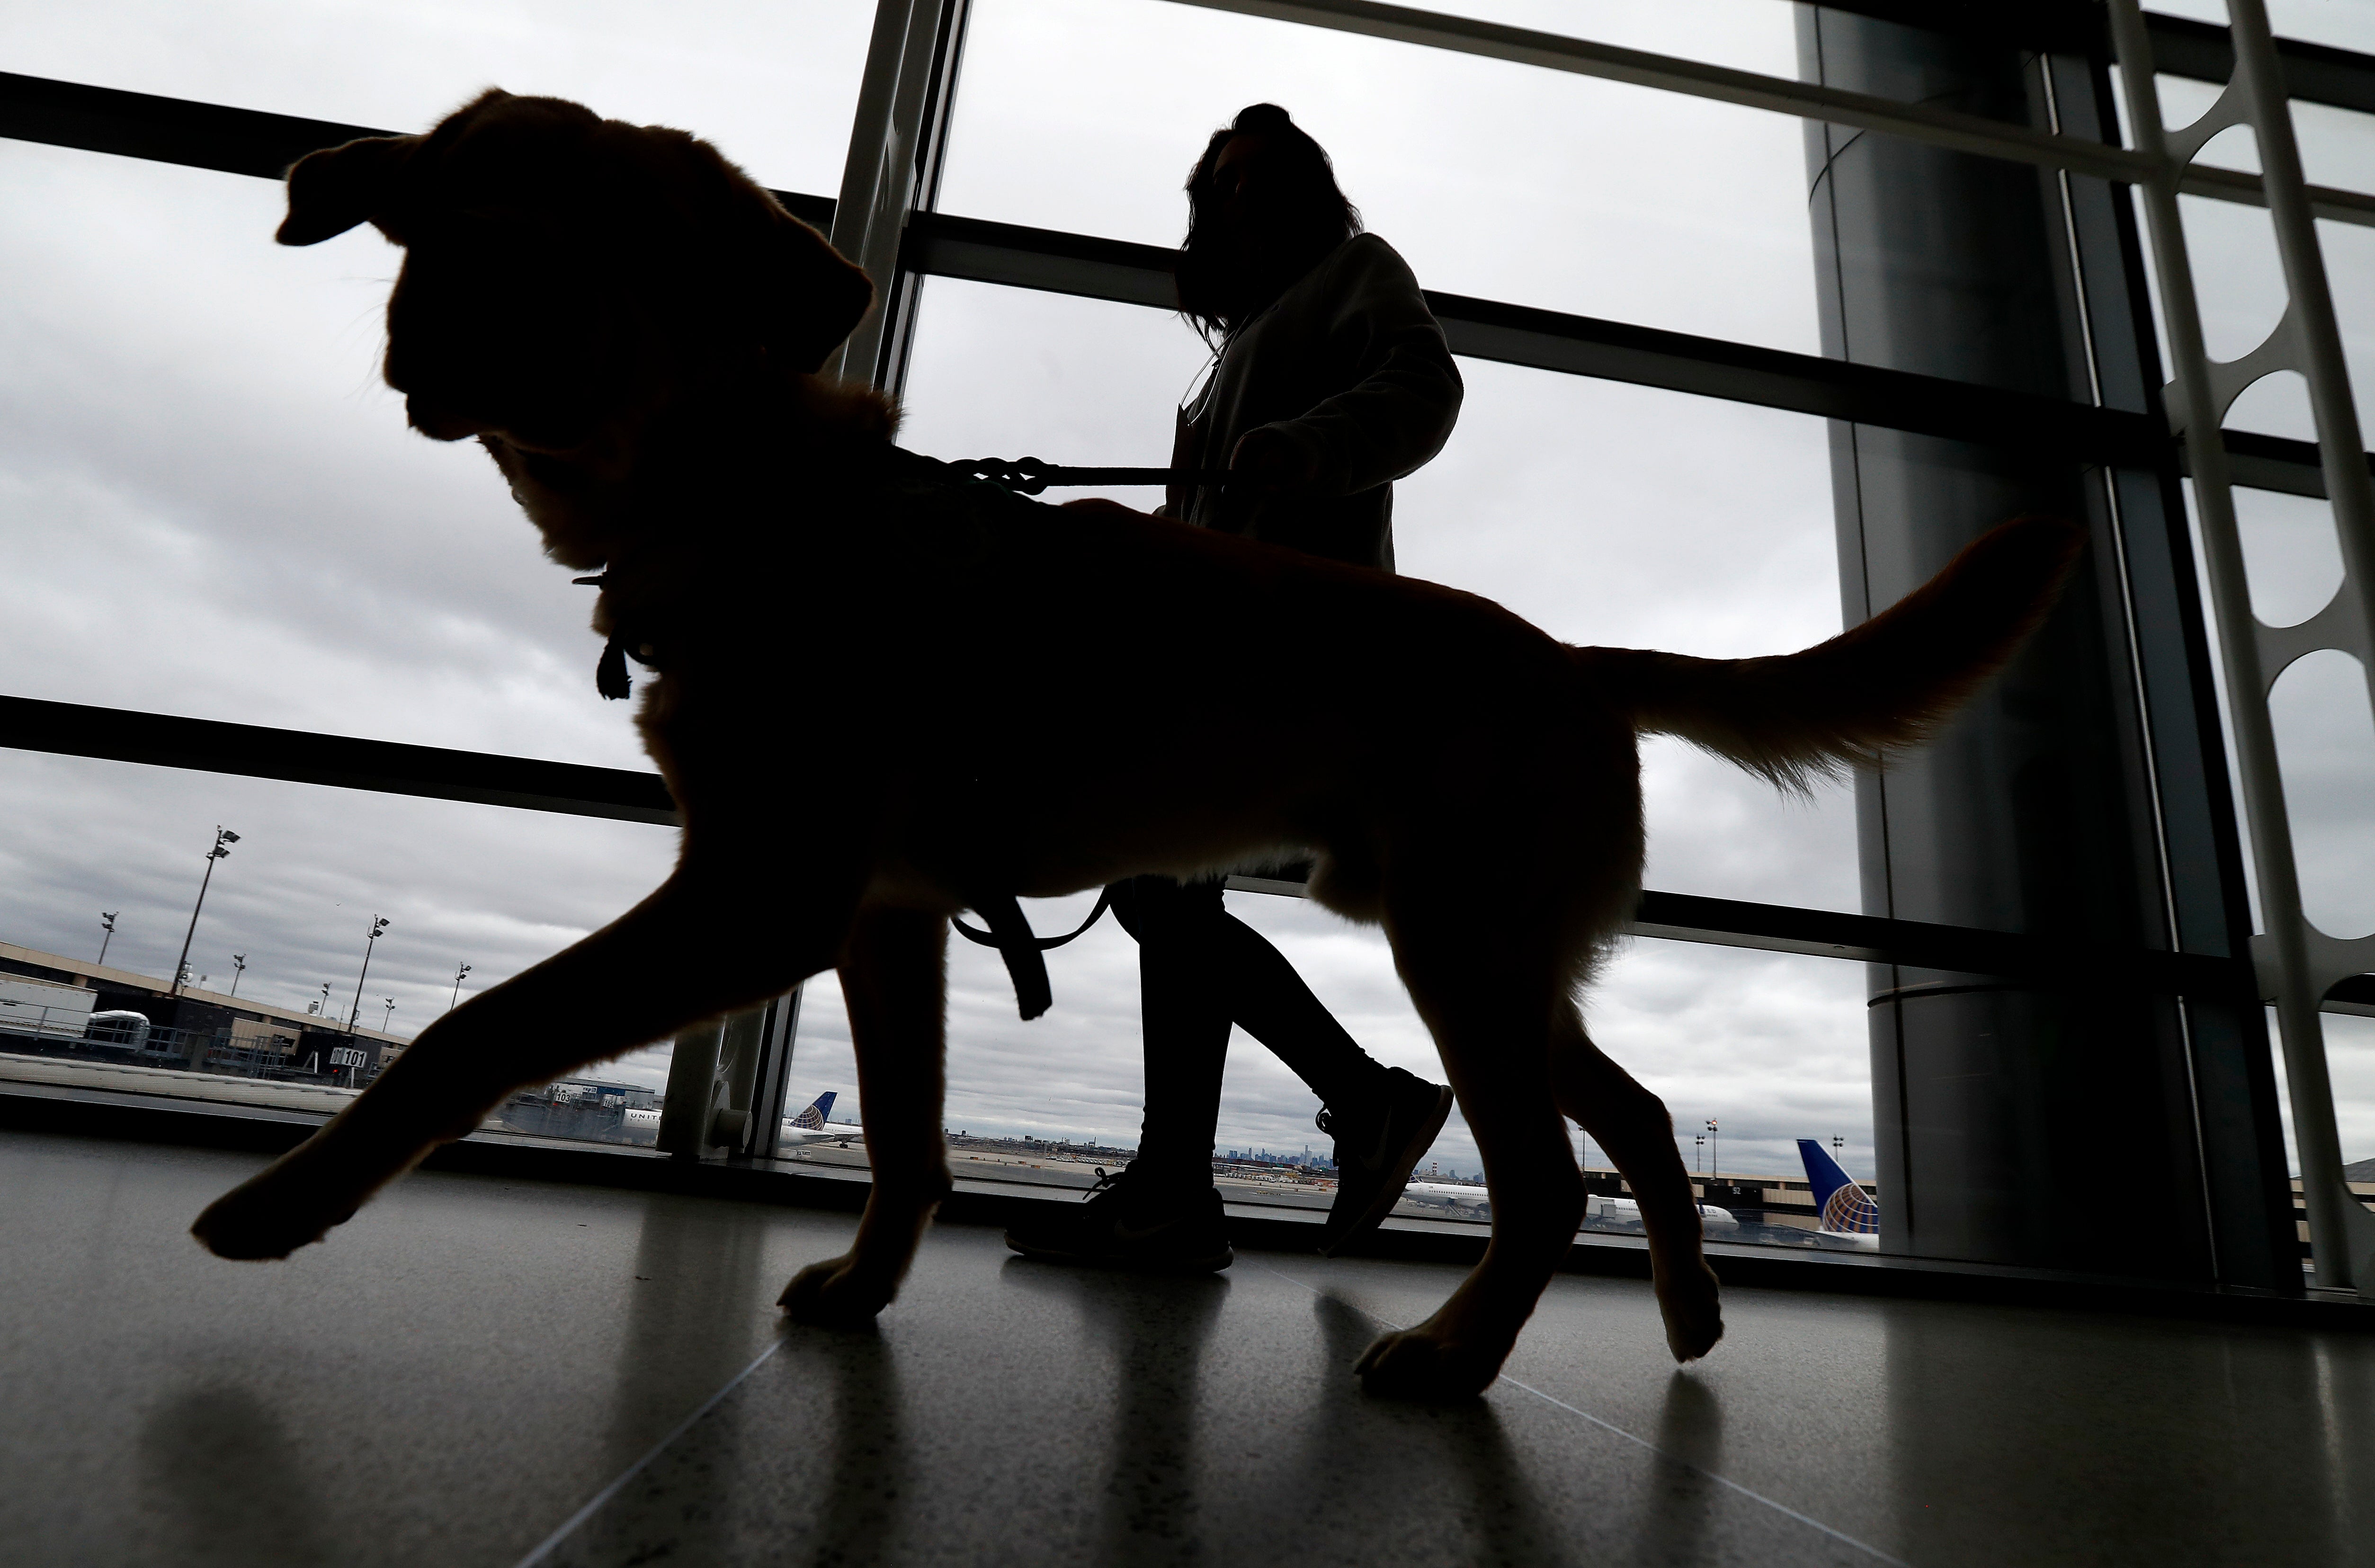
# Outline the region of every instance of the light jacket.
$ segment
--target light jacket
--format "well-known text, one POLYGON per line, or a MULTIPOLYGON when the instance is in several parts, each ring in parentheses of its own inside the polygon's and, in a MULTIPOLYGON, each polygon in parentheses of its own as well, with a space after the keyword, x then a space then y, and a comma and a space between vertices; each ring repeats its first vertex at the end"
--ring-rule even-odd
POLYGON ((1382 238, 1363 233, 1345 242, 1228 339, 1205 386, 1179 418, 1173 466, 1222 468, 1245 433, 1267 425, 1297 442, 1315 458, 1317 479, 1308 493, 1256 498, 1215 486, 1174 487, 1163 511, 1182 520, 1340 560, 1392 571, 1391 481, 1415 470, 1439 452, 1456 421, 1464 389, 1444 336, 1406 263, 1382 238))

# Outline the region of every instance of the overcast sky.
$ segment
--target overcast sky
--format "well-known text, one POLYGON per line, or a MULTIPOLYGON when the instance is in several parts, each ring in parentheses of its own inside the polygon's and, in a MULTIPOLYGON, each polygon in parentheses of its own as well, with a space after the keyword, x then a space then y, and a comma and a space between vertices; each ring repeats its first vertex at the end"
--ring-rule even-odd
MULTIPOLYGON (((25 695, 621 766, 643 767, 623 708, 594 695, 588 594, 545 561, 483 455, 412 437, 376 373, 380 308, 398 256, 367 230, 305 251, 271 245, 281 197, 271 183, 0 141, 0 408, 1 690, 25 695)), ((941 205, 950 211, 1163 244, 1179 238, 1182 178, 1210 129, 1251 100, 1283 102, 1334 152, 1345 189, 1430 287, 1810 352, 1817 349, 1801 129, 1794 121, 1565 76, 1146 0, 977 0, 941 205)), ((0 938, 89 958, 100 908, 124 910, 111 961, 162 974, 172 963, 215 823, 244 835, 217 876, 191 962, 221 984, 234 949, 250 956, 242 994, 301 1008, 326 980, 343 1014, 371 916, 387 914, 364 1009, 408 1034, 444 1008, 457 961, 490 984, 608 919, 666 874, 667 830, 0 751, 0 938)), ((1804 646, 1840 624, 1826 435, 1820 421, 1743 406, 1467 360, 1469 401, 1450 446, 1397 493, 1401 569, 1493 596, 1565 639, 1734 656, 1804 646)), ((700 131, 772 185, 830 194, 838 184, 870 5, 633 5, 1 4, 0 65, 11 70, 395 128, 420 128, 486 84, 579 97, 605 113, 700 131)), ((1613 965, 1589 1008, 1601 1043, 1666 1097, 1683 1131, 1719 1117, 1728 1169, 1792 1171, 1791 1138, 1846 1136, 1851 1167, 1869 1174, 1871 1114, 1861 966, 1645 940, 1613 965)), ((1205 349, 1175 317, 1131 307, 936 279, 925 288, 904 439, 931 454, 1157 464, 1205 349)), ((1135 949, 1110 923, 1052 959, 1056 1011, 1023 1026, 994 955, 961 946, 951 962, 951 1126, 1133 1140, 1140 1098, 1135 949)), ((1686 748, 1650 745, 1651 887, 1848 910, 1858 907, 1849 792, 1790 804, 1686 748)), ((2375 741, 2347 679, 2304 668, 2279 690, 2315 908, 2339 935, 2375 928, 2375 842, 2364 807, 2375 741)), ((1786 76, 1796 73, 1790 8, 1779 0, 1483 1, 1451 8, 1786 76)), ((1294 900, 1232 894, 1381 1059, 1440 1076, 1379 938, 1294 900)), ((2247 348, 2280 307, 2263 214, 2190 202, 2221 343, 2247 348)), ((2257 594, 2308 614, 2337 560, 2321 505, 2254 497, 2248 513, 2257 594)), ((1301 1085, 1242 1036, 1231 1058, 1222 1146, 1325 1147, 1301 1085)), ((829 977, 808 996, 794 1088, 855 1096, 844 1023, 829 977)), ((2375 189, 2375 136, 2338 112, 2302 119, 2313 178, 2375 189)), ((2375 1043, 2350 1020, 2335 1058, 2349 1153, 2375 1153, 2375 1043)), ((2375 366, 2375 230, 2330 240, 2346 326, 2375 366)), ((2340 44, 2363 6, 2279 6, 2279 23, 2340 44)), ((2236 421, 2296 435, 2299 404, 2256 393, 2236 421)), ((659 1082, 665 1056, 644 1052, 605 1073, 659 1082)), ((1473 1145, 1455 1121, 1437 1157, 1473 1170, 1473 1145)), ((1085 899, 1032 911, 1051 930, 1085 899)), ((820 766, 831 766, 831 732, 809 722, 820 766)))

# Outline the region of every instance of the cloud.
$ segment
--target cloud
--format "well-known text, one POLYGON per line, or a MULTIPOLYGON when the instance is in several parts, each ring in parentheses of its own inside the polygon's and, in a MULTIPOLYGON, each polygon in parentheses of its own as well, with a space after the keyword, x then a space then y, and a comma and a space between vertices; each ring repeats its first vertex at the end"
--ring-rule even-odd
POLYGON ((396 7, 338 0, 292 7, 273 0, 215 0, 202 7, 159 0, 127 0, 99 18, 74 7, 23 6, 0 13, 0 51, 17 72, 403 132, 420 130, 485 87, 579 99, 614 118, 697 130, 776 187, 828 194, 837 188, 870 29, 871 7, 826 0, 704 5, 697 15, 621 0, 424 0, 396 7))
POLYGON ((613 918, 664 877, 674 855, 674 832, 656 827, 0 749, 0 812, 12 830, 0 843, 0 939, 87 960, 98 955, 100 910, 121 911, 109 964, 168 977, 184 937, 216 824, 230 826, 242 839, 214 872, 191 951, 192 970, 228 988, 232 951, 249 957, 239 995, 301 1011, 329 981, 336 1017, 349 1016, 372 918, 391 920, 372 956, 363 1017, 378 1020, 380 996, 398 999, 391 1027, 408 1036, 446 1008, 456 963, 473 963, 465 996, 526 967, 613 918))

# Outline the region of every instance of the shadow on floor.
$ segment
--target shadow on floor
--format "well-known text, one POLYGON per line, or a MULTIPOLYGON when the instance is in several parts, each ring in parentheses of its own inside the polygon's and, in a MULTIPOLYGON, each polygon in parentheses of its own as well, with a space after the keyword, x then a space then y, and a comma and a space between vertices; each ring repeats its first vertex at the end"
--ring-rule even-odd
POLYGON ((148 1415, 139 1430, 138 1449, 142 1498, 179 1539, 175 1559, 189 1563, 293 1564, 330 1563, 337 1558, 322 1529, 322 1505, 308 1481, 306 1456, 290 1441, 279 1415, 246 1388, 207 1383, 170 1396, 148 1415))

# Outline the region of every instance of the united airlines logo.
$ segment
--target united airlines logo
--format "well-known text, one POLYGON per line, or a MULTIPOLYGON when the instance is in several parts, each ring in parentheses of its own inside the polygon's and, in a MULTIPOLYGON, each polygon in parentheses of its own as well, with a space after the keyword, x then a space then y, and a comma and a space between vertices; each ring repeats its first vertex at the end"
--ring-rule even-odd
POLYGON ((1840 1185, 1831 1194, 1823 1206, 1821 1221, 1822 1229, 1845 1233, 1877 1233, 1879 1230, 1879 1210, 1873 1200, 1856 1184, 1850 1181, 1840 1185))

